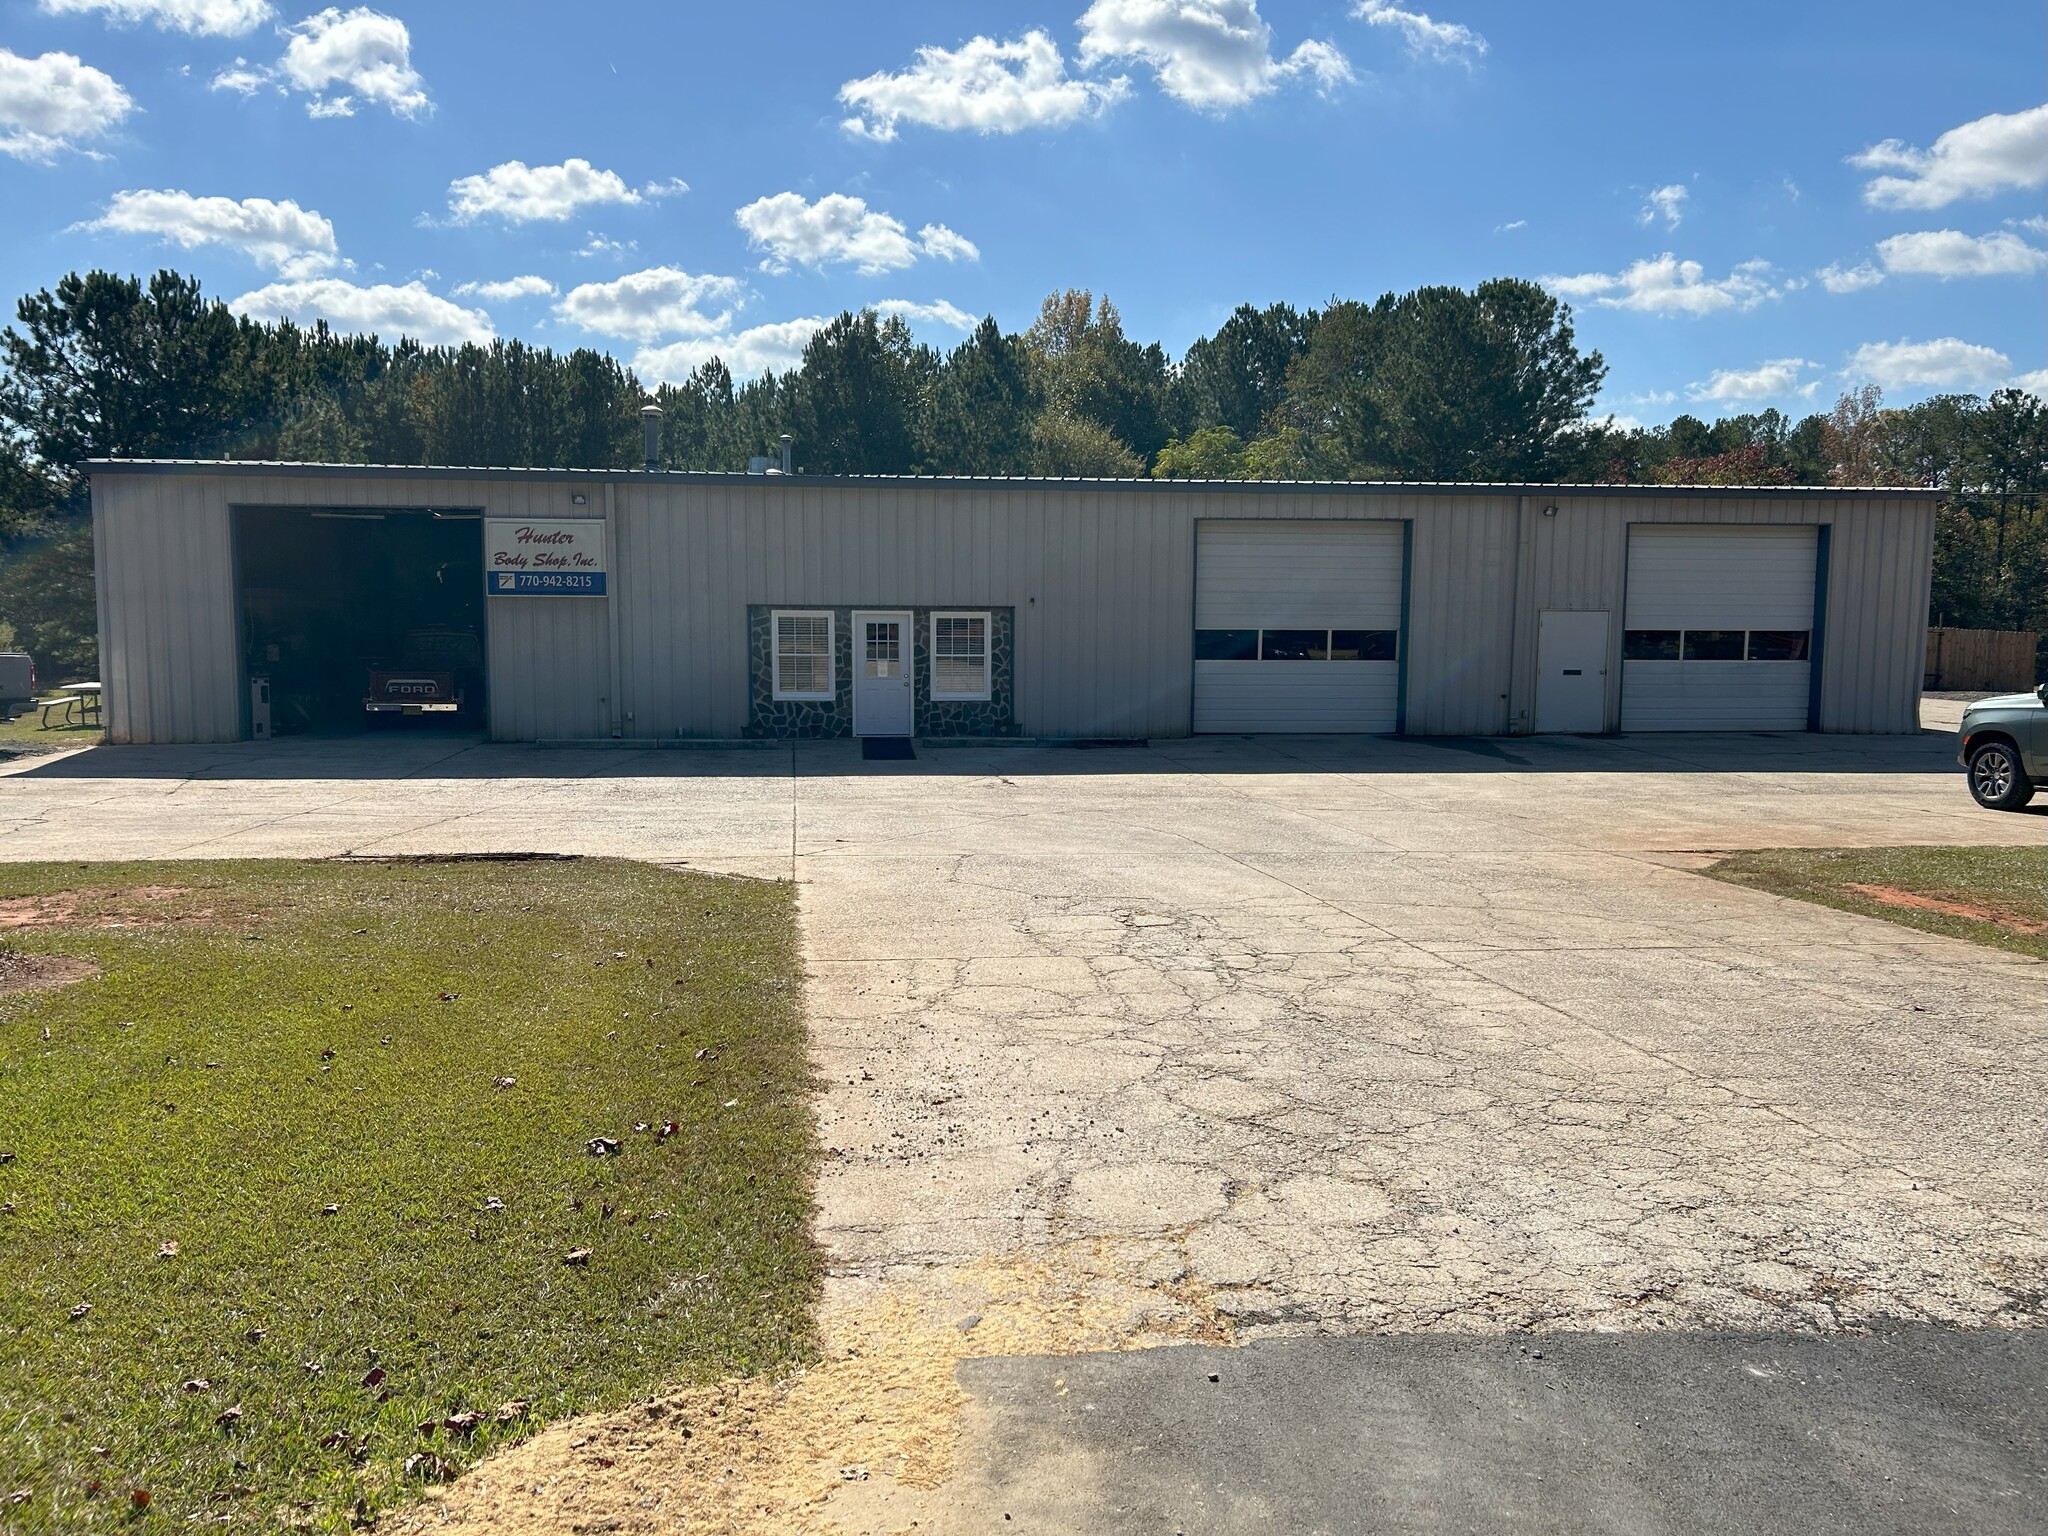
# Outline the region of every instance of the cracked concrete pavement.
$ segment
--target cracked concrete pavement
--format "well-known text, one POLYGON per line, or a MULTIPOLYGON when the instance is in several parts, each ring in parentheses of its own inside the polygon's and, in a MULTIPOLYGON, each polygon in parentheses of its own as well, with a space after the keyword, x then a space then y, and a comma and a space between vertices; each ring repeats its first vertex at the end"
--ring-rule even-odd
POLYGON ((156 857, 529 850, 618 854, 800 881, 824 1151, 817 1231, 829 1254, 828 1319, 892 1287, 927 1288, 934 1316, 971 1309, 944 1280, 996 1255, 1077 1254, 1074 1284, 1127 1317, 1107 1342, 1350 1332, 1481 1333, 1520 1329, 1824 1331, 1890 1323, 2035 1325, 2048 1321, 2042 1191, 2048 1187, 2036 962, 1698 877, 1715 849, 1915 843, 2040 844, 2048 821, 1980 812, 1968 799, 1943 735, 1906 738, 1716 736, 1483 742, 1208 738, 1127 750, 921 747, 918 762, 866 765, 846 742, 757 751, 544 751, 448 741, 108 749, 16 768, 0 780, 0 835, 7 857, 156 857))
POLYGON ((526 849, 619 854, 800 880, 827 1159, 818 1218, 839 1289, 989 1254, 1106 1237, 1144 1244, 1146 1274, 1193 1277, 1244 1333, 1519 1326, 1844 1326, 1882 1317, 1972 1323, 2036 1316, 2041 1305, 2042 1039, 2018 1001, 2039 992, 2039 967, 2015 957, 1697 878, 1704 851, 1746 846, 2041 841, 2041 818, 1989 815, 1970 804, 1939 734, 1914 738, 1698 737, 1431 742, 1213 738, 1118 750, 926 748, 914 764, 862 764, 850 743, 733 752, 547 751, 444 739, 101 750, 17 767, 0 781, 0 845, 12 856, 166 857, 526 849))

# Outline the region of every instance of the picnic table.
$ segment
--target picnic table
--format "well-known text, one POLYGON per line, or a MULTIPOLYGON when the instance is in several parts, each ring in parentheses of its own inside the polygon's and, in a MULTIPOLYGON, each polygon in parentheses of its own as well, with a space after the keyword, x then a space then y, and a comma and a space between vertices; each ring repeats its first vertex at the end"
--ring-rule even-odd
POLYGON ((52 711, 62 710, 61 724, 98 723, 101 711, 102 684, 98 680, 73 684, 40 703, 40 728, 49 729, 52 711))

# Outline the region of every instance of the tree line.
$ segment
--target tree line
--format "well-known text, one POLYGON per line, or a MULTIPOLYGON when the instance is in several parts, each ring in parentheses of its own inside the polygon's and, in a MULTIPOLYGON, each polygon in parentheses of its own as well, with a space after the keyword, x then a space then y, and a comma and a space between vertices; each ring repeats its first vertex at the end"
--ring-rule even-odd
POLYGON ((1626 430, 1589 416, 1607 365, 1577 344, 1570 309, 1534 283, 1507 278, 1308 308, 1242 306, 1178 358, 1128 337, 1111 300, 1076 289, 1048 295, 1028 329, 1008 334, 991 317, 949 351, 918 343, 900 318, 845 312, 812 336, 794 369, 737 380, 720 359, 650 391, 617 359, 591 348, 560 352, 511 341, 443 348, 240 317, 174 271, 143 280, 94 270, 21 299, 0 348, 0 623, 57 667, 93 670, 90 546, 80 463, 93 457, 214 457, 357 463, 638 467, 642 457, 639 409, 651 398, 663 407, 661 464, 674 469, 739 470, 788 432, 809 472, 1741 484, 1916 484, 1943 488, 1932 617, 1979 627, 2048 627, 2048 409, 2028 393, 1941 397, 1892 411, 1870 389, 1798 421, 1773 411, 1626 430))

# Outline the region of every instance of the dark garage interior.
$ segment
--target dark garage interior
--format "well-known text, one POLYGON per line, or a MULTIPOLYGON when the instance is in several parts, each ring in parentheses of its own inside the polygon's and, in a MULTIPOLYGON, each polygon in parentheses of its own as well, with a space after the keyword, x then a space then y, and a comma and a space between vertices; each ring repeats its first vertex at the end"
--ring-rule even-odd
POLYGON ((373 729, 478 731, 487 723, 484 660, 485 610, 481 515, 474 511, 313 509, 242 507, 234 510, 234 541, 244 679, 253 683, 267 678, 271 734, 348 734, 373 729))

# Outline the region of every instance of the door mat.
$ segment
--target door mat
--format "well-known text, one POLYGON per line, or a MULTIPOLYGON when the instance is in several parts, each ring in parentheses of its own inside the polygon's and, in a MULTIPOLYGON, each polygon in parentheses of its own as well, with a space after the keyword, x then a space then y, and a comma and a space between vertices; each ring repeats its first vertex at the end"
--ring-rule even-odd
POLYGON ((916 760, 911 740, 907 738, 883 737, 864 737, 862 741, 862 756, 865 761, 893 761, 916 760))

